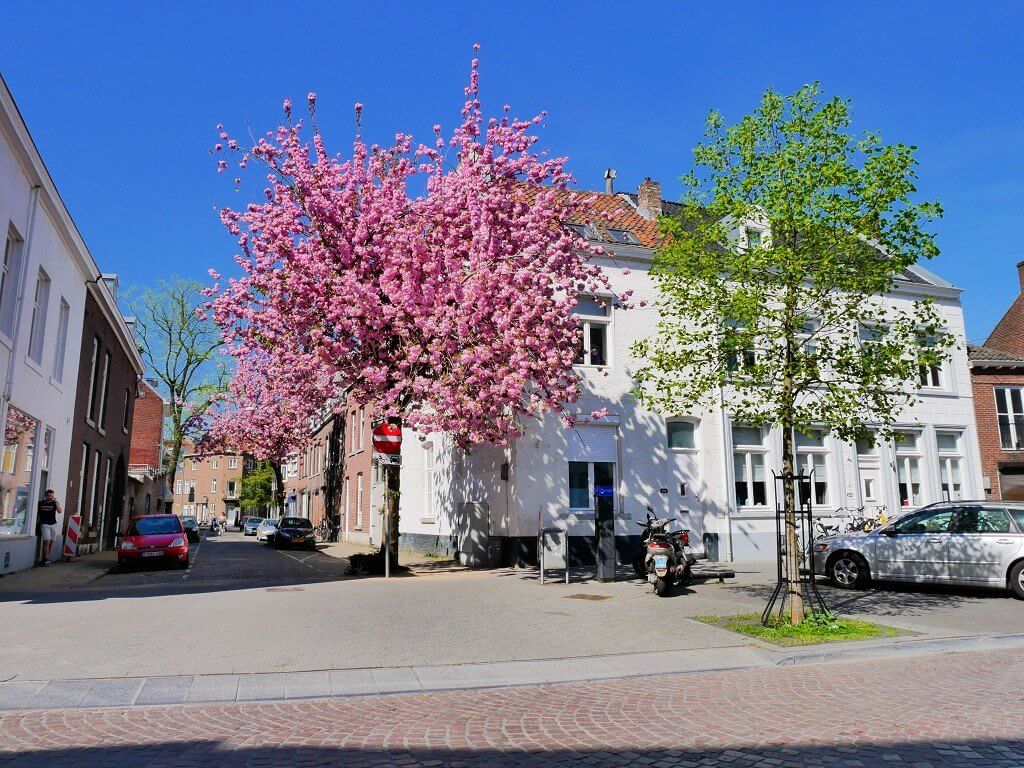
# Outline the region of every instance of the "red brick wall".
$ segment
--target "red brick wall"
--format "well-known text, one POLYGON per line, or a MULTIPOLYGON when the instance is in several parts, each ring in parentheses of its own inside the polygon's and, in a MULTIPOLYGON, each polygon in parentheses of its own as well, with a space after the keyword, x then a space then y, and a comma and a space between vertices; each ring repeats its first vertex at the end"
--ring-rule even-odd
POLYGON ((221 454, 210 456, 201 456, 185 453, 187 449, 183 446, 183 465, 176 475, 174 489, 173 510, 175 514, 186 514, 186 507, 192 505, 191 514, 202 520, 216 514, 219 518, 228 518, 228 523, 233 525, 239 513, 238 502, 245 465, 245 457, 240 454, 221 454), (190 488, 193 480, 195 484, 194 494, 190 497, 190 488), (230 492, 229 484, 232 480, 235 484, 234 493, 230 492), (212 488, 212 479, 217 481, 215 492, 212 488), (230 466, 233 459, 236 466, 230 466))
POLYGON ((1016 355, 1024 356, 1024 261, 1017 264, 1018 275, 1021 285, 1022 292, 1014 301, 986 340, 985 346, 1016 355))
POLYGON ((154 388, 144 380, 139 385, 139 395, 135 401, 131 437, 129 465, 147 465, 157 470, 161 469, 161 450, 163 427, 163 410, 164 402, 154 388))
MULTIPOLYGON (((343 515, 346 505, 348 510, 347 531, 359 535, 369 535, 371 528, 371 488, 374 476, 372 441, 372 415, 367 411, 363 411, 362 424, 362 443, 360 444, 358 433, 358 425, 355 435, 352 428, 354 415, 357 426, 360 421, 360 409, 351 402, 346 412, 345 455, 345 478, 346 482, 343 486, 343 496, 346 492, 348 496, 347 506, 343 497, 343 515), (363 475, 362 524, 358 525, 357 495, 358 479, 359 474, 363 475)), ((342 529, 346 531, 346 526, 343 520, 342 529)))
POLYGON ((1016 373, 996 369, 972 368, 971 375, 976 422, 982 465, 982 475, 990 480, 991 490, 986 493, 986 497, 995 499, 1002 498, 1001 490, 999 486, 999 462, 1024 462, 1024 451, 1008 451, 1001 448, 993 387, 1003 385, 1024 386, 1024 373, 1016 373))

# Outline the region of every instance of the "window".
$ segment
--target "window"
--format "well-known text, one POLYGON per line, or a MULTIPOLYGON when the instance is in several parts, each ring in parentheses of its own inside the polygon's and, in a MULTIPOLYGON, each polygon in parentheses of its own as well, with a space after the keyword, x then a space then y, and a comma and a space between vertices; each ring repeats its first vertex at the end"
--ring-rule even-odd
POLYGON ((767 505, 767 488, 764 455, 766 451, 764 444, 764 437, 761 429, 752 427, 734 426, 732 430, 734 449, 734 463, 736 503, 738 507, 767 505))
POLYGON ((195 460, 191 460, 190 464, 191 466, 191 471, 195 472, 196 470, 197 472, 197 463, 195 460))
POLYGON ((964 506, 957 510, 956 520, 953 531, 955 533, 978 533, 982 534, 989 533, 1004 534, 1013 532, 1008 513, 1002 507, 976 506, 964 506))
POLYGON ((960 447, 960 433, 954 432, 936 432, 940 471, 940 488, 942 500, 949 501, 961 500, 963 496, 962 487, 962 461, 960 447))
POLYGON ((94 406, 96 399, 96 384, 98 377, 98 372, 100 341, 98 337, 94 337, 92 350, 90 367, 89 392, 86 413, 86 420, 93 425, 94 422, 94 406))
POLYGON ((102 432, 105 425, 105 413, 108 395, 109 375, 111 359, 110 352, 104 353, 104 359, 102 381, 100 390, 99 409, 96 425, 98 429, 102 432))
POLYGON ((586 462, 572 462, 568 463, 569 485, 569 509, 590 509, 589 480, 590 465, 586 462))
POLYGON ((576 234, 588 240, 599 240, 600 236, 595 228, 587 224, 566 224, 567 228, 576 234))
POLYGON ((86 487, 89 447, 89 444, 83 444, 82 448, 79 478, 79 489, 77 509, 79 515, 85 520, 86 518, 85 511, 83 505, 87 497, 85 492, 86 487))
POLYGON ((181 480, 176 480, 175 485, 175 489, 174 493, 179 496, 182 492, 182 484, 181 480))
POLYGON ((217 458, 212 458, 211 461, 211 468, 214 469, 218 469, 219 467, 219 462, 217 458))
POLYGON ((350 454, 354 454, 356 451, 357 442, 356 427, 356 410, 351 410, 349 418, 349 434, 350 454))
POLYGON ((60 301, 59 314, 57 328, 57 336, 54 355, 52 376, 55 381, 59 382, 63 382, 70 308, 66 300, 62 297, 60 301))
POLYGON ((365 408, 361 406, 358 412, 358 422, 357 426, 358 430, 358 450, 361 451, 365 448, 365 436, 365 408))
POLYGON ((813 430, 809 433, 805 434, 798 431, 794 433, 794 439, 798 473, 810 476, 813 504, 820 506, 829 505, 827 458, 827 450, 824 444, 825 433, 819 430, 813 430))
POLYGON ((751 340, 747 336, 747 327, 743 322, 735 319, 727 319, 725 333, 723 339, 727 353, 726 360, 727 371, 736 372, 742 372, 749 371, 756 366, 757 358, 756 351, 748 346, 751 340))
POLYGON ((915 432, 901 432, 896 434, 896 464, 900 501, 900 505, 904 507, 914 507, 919 506, 923 503, 921 489, 920 464, 920 455, 918 449, 919 434, 915 432))
POLYGON ((671 420, 667 422, 667 438, 668 448, 674 450, 692 450, 696 449, 695 432, 696 426, 694 422, 682 420, 671 420))
POLYGON ((948 533, 954 509, 948 508, 932 509, 908 515, 898 520, 893 526, 894 530, 900 534, 908 535, 919 534, 935 534, 948 533))
POLYGON ((580 365, 603 366, 609 365, 609 331, 611 306, 610 299, 599 299, 580 296, 573 313, 580 319, 581 331, 581 343, 578 349, 575 364, 580 365))
POLYGON ((229 480, 227 484, 228 488, 228 493, 227 491, 229 497, 234 497, 236 494, 236 482, 229 480))
POLYGON ((631 231, 620 229, 605 228, 604 230, 610 241, 625 244, 637 245, 640 243, 631 231))
POLYGON ((129 425, 131 417, 131 411, 130 413, 132 399, 130 387, 126 387, 122 419, 122 429, 125 434, 129 434, 129 425))
POLYGON ((878 449, 875 437, 869 438, 858 438, 856 441, 856 451, 858 456, 862 456, 869 457, 878 455, 878 449))
POLYGON ((1018 387, 995 387, 997 418, 999 427, 1001 448, 1005 450, 1015 450, 1024 449, 1024 404, 1022 404, 1022 389, 1018 387))
POLYGON ((16 317, 16 308, 21 268, 21 259, 23 251, 23 242, 13 230, 9 229, 6 241, 2 269, 0 276, 0 330, 9 337, 13 336, 16 317))
MULTIPOLYGON (((942 375, 941 365, 935 364, 921 364, 919 367, 919 376, 920 386, 924 388, 942 388, 942 375)), ((933 335, 922 336, 920 342, 923 347, 934 347, 937 343, 937 338, 933 335)))
POLYGON ((50 286, 51 281, 44 271, 40 270, 37 279, 33 302, 28 351, 29 358, 38 364, 42 364, 42 357, 45 333, 50 286))
POLYGON ((228 467, 232 469, 236 469, 238 466, 238 459, 236 458, 230 458, 228 462, 228 467))
POLYGON ((92 501, 87 523, 90 529, 94 528, 97 521, 97 507, 99 503, 99 490, 98 486, 100 462, 101 458, 99 449, 93 455, 93 461, 91 475, 91 487, 92 491, 90 497, 92 501))
POLYGON ((433 444, 428 443, 423 446, 424 468, 424 510, 423 514, 424 518, 431 521, 436 518, 435 503, 436 474, 435 455, 435 450, 433 444))
POLYGON ((3 458, 0 474, 0 538, 31 533, 30 500, 33 490, 31 466, 36 443, 39 423, 36 419, 12 404, 8 404, 4 435, 3 458))
POLYGON ((747 247, 752 249, 761 247, 763 240, 763 234, 761 229, 754 227, 745 227, 745 237, 747 247))
POLYGON ((44 431, 41 460, 40 487, 43 491, 49 488, 49 478, 52 467, 53 453, 53 446, 55 435, 55 430, 51 427, 46 427, 44 431))
POLYGON ((588 462, 568 461, 569 492, 569 509, 584 510, 594 509, 598 498, 612 498, 614 491, 614 463, 609 461, 588 462))
POLYGON ((211 478, 211 480, 210 489, 211 493, 215 493, 217 490, 217 478, 211 478))
POLYGON ((363 474, 360 472, 357 476, 356 491, 356 528, 361 529, 363 525, 363 474))

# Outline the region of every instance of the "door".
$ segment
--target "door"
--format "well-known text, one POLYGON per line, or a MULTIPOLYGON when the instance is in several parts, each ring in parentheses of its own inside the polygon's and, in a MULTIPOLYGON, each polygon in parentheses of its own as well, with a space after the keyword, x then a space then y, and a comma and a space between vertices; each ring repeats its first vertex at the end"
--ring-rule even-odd
POLYGON ((595 531, 596 535, 595 548, 597 555, 597 579, 602 580, 613 580, 615 575, 616 554, 615 533, 614 502, 614 462, 599 461, 593 463, 593 490, 595 517, 595 531))
POLYGON ((670 529, 689 529, 691 547, 698 551, 704 551, 704 525, 702 504, 698 495, 699 483, 698 455, 694 452, 671 451, 668 457, 668 470, 667 485, 669 509, 668 517, 676 521, 670 529))
POLYGON ((878 577, 884 579, 935 581, 949 579, 948 552, 949 532, 953 515, 953 507, 943 507, 912 513, 875 535, 875 570, 878 577))
POLYGON ((1009 563, 1021 548, 1022 538, 1014 530, 1006 510, 999 505, 964 505, 958 508, 950 536, 949 551, 950 576, 952 580, 966 583, 1005 582, 1009 563))

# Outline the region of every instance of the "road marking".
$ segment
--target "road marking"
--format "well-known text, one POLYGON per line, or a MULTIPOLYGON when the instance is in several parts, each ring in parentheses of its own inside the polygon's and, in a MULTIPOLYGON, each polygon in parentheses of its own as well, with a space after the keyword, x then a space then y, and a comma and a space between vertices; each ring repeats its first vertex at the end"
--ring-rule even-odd
POLYGON ((198 557, 200 546, 204 538, 201 534, 200 541, 195 544, 194 555, 189 557, 189 564, 185 572, 182 576, 182 580, 187 580, 194 565, 198 557))

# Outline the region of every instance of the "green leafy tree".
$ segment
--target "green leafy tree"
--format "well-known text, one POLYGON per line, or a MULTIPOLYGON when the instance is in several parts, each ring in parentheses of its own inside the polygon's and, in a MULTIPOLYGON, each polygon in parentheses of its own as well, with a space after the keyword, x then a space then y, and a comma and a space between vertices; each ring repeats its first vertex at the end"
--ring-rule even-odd
POLYGON ((199 437, 204 425, 203 417, 226 387, 227 381, 225 366, 218 361, 222 332, 213 322, 197 313, 204 303, 203 286, 195 281, 174 277, 157 280, 155 286, 134 290, 128 303, 135 317, 140 349, 149 374, 158 378, 162 392, 168 399, 166 421, 168 437, 166 467, 169 487, 173 487, 184 440, 199 437))
POLYGON ((798 586, 799 538, 797 529, 794 433, 821 429, 845 439, 892 436, 892 423, 916 400, 920 376, 948 356, 951 341, 931 300, 890 302, 883 299, 911 266, 938 253, 933 237, 924 227, 942 213, 938 203, 914 201, 917 177, 913 146, 884 144, 876 134, 853 135, 849 101, 824 98, 816 83, 786 97, 769 89, 756 110, 731 126, 715 111, 708 118, 705 139, 694 150, 695 170, 683 178, 687 189, 679 216, 661 218, 665 240, 652 269, 660 318, 656 334, 633 347, 642 364, 636 374, 638 397, 651 407, 671 413, 721 404, 738 424, 781 428, 786 570, 792 585, 786 598, 793 623, 803 621, 805 609, 798 586))
POLYGON ((262 513, 267 513, 275 498, 274 484, 275 480, 275 469, 271 462, 263 461, 241 479, 240 504, 243 510, 250 511, 256 510, 262 513))

